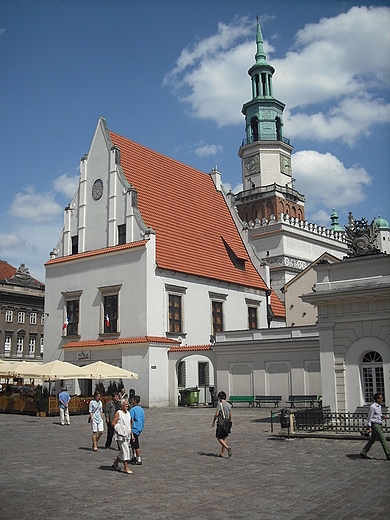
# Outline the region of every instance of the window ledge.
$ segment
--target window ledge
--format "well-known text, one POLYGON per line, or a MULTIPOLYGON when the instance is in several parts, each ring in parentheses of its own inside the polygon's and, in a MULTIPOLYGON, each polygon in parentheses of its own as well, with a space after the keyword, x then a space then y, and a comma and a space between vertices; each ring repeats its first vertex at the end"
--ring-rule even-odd
POLYGON ((62 338, 65 339, 80 339, 81 337, 81 335, 77 334, 73 335, 63 335, 62 338))
POLYGON ((166 332, 166 337, 169 338, 173 339, 177 339, 180 337, 184 339, 186 339, 187 333, 181 332, 166 332))
POLYGON ((116 332, 118 333, 99 333, 98 337, 100 338, 98 339, 114 339, 120 337, 120 332, 116 332))

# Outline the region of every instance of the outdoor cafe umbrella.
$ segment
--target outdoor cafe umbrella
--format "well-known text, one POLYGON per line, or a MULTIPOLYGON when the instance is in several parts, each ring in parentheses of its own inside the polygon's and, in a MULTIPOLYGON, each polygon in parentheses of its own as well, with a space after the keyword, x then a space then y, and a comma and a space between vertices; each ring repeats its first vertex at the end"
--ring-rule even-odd
POLYGON ((19 375, 19 371, 22 367, 30 370, 34 369, 31 367, 35 367, 39 366, 35 363, 24 361, 20 361, 14 363, 8 362, 4 362, 0 364, 0 377, 8 378, 15 377, 24 377, 19 375))
POLYGON ((100 361, 81 367, 83 375, 77 377, 88 379, 95 379, 99 380, 110 379, 138 379, 138 374, 132 372, 101 361, 100 361))
POLYGON ((24 367, 17 370, 20 377, 41 379, 47 381, 51 381, 80 378, 83 377, 80 367, 67 362, 64 362, 59 360, 55 360, 45 364, 36 365, 33 367, 24 367))

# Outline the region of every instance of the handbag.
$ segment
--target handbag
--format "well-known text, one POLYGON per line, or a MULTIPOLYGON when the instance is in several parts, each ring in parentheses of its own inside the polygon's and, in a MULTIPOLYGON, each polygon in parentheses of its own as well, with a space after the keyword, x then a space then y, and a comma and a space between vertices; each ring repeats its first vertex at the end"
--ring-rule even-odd
POLYGON ((227 435, 231 433, 232 424, 232 420, 231 422, 230 418, 226 418, 224 413, 223 404, 221 403, 222 420, 219 424, 222 430, 223 429, 227 435))

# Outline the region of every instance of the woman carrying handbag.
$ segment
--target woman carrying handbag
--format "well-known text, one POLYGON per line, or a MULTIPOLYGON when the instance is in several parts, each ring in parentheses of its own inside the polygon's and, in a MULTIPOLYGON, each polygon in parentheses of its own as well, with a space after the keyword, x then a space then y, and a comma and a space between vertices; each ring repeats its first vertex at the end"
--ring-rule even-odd
POLYGON ((117 441, 120 449, 120 451, 112 466, 115 470, 120 471, 119 462, 123 462, 124 466, 124 473, 129 474, 133 474, 128 465, 128 462, 131 458, 130 453, 130 440, 132 436, 130 412, 128 411, 129 405, 127 397, 120 400, 121 409, 117 411, 112 421, 112 425, 115 431, 113 439, 117 441))

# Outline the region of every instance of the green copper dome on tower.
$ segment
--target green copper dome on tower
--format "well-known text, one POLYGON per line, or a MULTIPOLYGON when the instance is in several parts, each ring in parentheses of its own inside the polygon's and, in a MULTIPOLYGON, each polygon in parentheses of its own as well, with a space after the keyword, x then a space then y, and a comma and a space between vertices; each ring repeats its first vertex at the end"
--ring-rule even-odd
POLYGON ((389 224, 387 220, 381 218, 379 214, 378 216, 379 217, 375 219, 375 223, 377 226, 379 230, 389 230, 389 224))
POLYGON ((334 207, 332 213, 330 217, 331 221, 331 229, 335 232, 340 232, 344 233, 346 231, 340 226, 338 221, 339 217, 336 211, 335 212, 335 208, 334 207))

